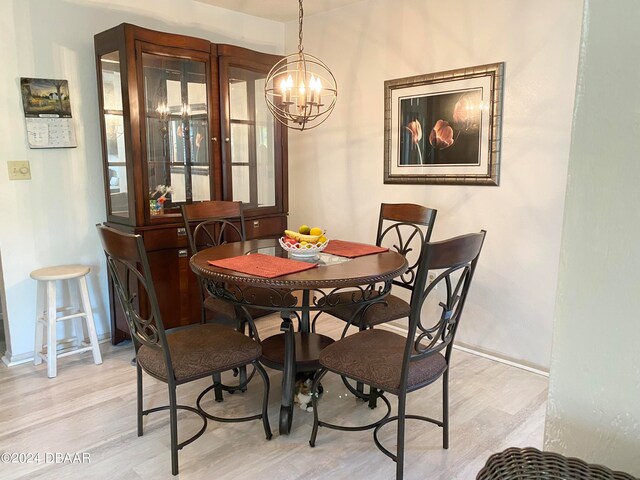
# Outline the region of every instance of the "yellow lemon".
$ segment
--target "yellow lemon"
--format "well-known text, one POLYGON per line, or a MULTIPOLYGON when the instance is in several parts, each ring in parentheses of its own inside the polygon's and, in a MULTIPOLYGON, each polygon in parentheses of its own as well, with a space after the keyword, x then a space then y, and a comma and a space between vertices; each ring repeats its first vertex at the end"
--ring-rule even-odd
POLYGON ((309 226, 305 225, 301 225, 303 226, 300 226, 299 231, 300 234, 308 235, 310 231, 311 230, 309 226))
POLYGON ((322 229, 318 227, 315 227, 310 229, 310 235, 321 235, 323 234, 323 230, 322 229))
POLYGON ((326 243, 327 239, 324 235, 319 238, 317 243, 320 244, 326 243))

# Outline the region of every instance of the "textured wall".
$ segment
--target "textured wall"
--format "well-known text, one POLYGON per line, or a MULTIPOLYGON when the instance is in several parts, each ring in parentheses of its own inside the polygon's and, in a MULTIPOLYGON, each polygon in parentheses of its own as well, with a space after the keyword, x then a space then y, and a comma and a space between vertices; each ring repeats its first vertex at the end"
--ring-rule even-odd
MULTIPOLYGON (((558 263, 582 13, 582 0, 483 0, 453 0, 445 2, 429 0, 369 0, 305 19, 305 51, 318 56, 332 68, 339 85, 339 100, 331 117, 317 129, 290 134, 290 224, 322 224, 333 237, 365 241, 374 239, 380 202, 414 202, 439 209, 433 239, 439 239, 485 228, 488 233, 458 338, 469 346, 545 369, 549 366, 558 263), (506 62, 500 187, 478 187, 383 184, 384 80, 501 61, 506 62)), ((288 23, 286 32, 287 52, 296 49, 297 25, 288 23)))
POLYGON ((586 0, 571 150, 556 310, 545 440, 546 448, 640 475, 640 250, 638 242, 640 235, 640 164, 638 160, 640 149, 640 72, 636 60, 640 44, 637 27, 640 22, 640 3, 634 0, 611 2, 604 0, 586 0))

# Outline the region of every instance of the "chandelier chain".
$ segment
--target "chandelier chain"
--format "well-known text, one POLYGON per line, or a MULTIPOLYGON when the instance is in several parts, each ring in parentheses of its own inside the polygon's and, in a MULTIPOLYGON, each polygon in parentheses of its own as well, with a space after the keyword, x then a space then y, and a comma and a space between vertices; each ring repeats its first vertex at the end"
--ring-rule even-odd
POLYGON ((298 50, 300 53, 304 50, 303 43, 303 0, 299 0, 299 41, 298 50))

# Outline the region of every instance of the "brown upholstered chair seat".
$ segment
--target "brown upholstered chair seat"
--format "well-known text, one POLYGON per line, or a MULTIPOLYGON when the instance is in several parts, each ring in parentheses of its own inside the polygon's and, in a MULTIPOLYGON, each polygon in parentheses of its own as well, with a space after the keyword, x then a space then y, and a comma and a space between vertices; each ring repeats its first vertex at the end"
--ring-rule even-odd
MULTIPOLYGON (((261 346, 250 338, 229 328, 214 324, 206 324, 166 334, 176 380, 180 382, 209 374, 214 371, 225 371, 251 363, 261 356, 261 346)), ((141 367, 150 374, 165 380, 167 375, 163 354, 161 350, 142 345, 137 354, 137 359, 141 367)))
MULTIPOLYGON (((405 350, 406 337, 381 329, 371 329, 348 336, 326 347, 320 354, 320 364, 330 370, 339 374, 394 394, 399 392, 400 387, 402 363, 405 350)), ((428 384, 440 377, 447 368, 446 360, 441 354, 436 353, 419 360, 412 362, 408 373, 407 390, 411 390, 428 384)))
MULTIPOLYGON (((361 327, 363 320, 365 326, 370 327, 394 320, 408 317, 410 312, 410 306, 407 302, 396 296, 392 295, 388 295, 383 301, 370 305, 365 311, 363 316, 359 314, 352 322, 353 326, 361 327)), ((338 295, 340 298, 340 303, 345 305, 330 310, 329 313, 334 316, 347 322, 351 320, 355 312, 359 308, 357 304, 349 305, 351 293, 343 292, 338 295)))

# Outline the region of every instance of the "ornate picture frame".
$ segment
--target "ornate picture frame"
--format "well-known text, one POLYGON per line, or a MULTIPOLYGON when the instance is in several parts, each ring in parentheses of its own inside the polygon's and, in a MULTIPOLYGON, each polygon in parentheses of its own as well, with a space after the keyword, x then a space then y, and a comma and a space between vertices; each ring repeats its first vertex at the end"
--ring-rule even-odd
POLYGON ((384 184, 437 184, 499 186, 499 178, 504 62, 502 62, 385 81, 384 156, 384 184))

